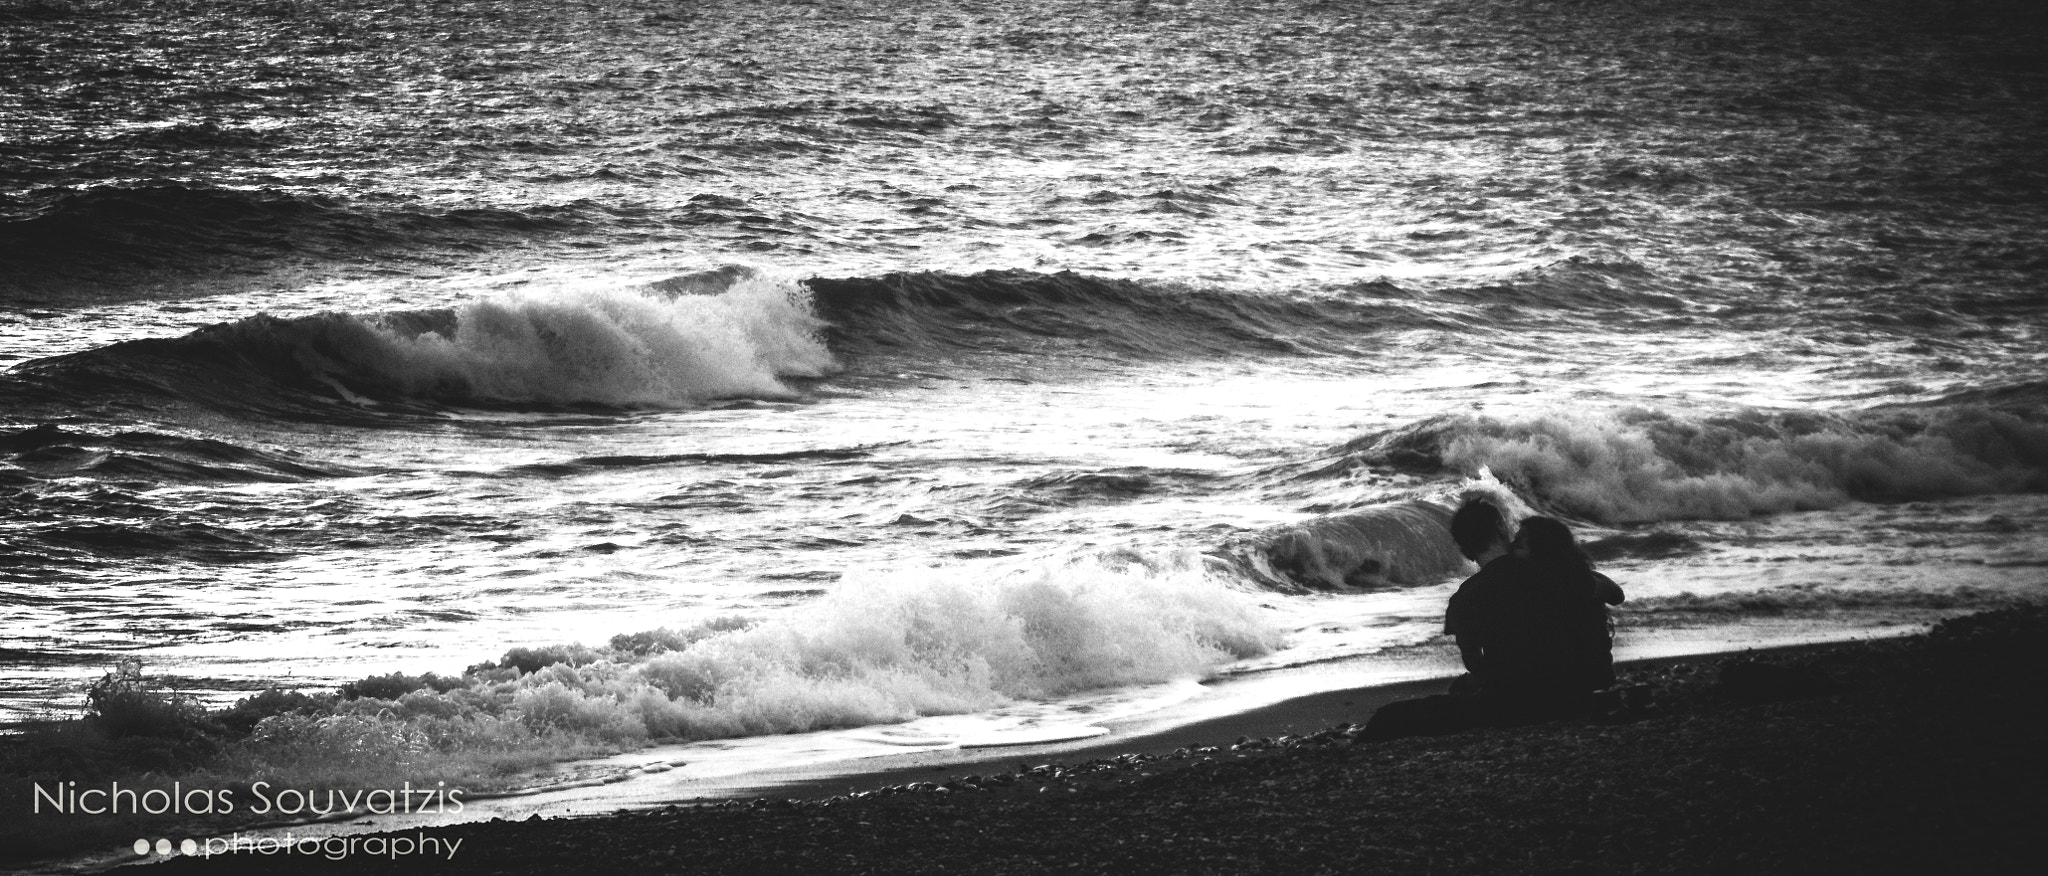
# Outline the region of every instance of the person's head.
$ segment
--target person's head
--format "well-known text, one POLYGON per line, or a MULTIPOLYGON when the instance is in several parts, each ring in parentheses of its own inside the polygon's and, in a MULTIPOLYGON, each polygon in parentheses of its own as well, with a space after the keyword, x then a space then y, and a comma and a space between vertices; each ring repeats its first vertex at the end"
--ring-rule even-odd
POLYGON ((1577 544, 1568 526, 1553 518, 1538 516, 1523 520, 1509 550, 1517 557, 1542 561, 1560 561, 1587 564, 1587 557, 1577 544))
POLYGON ((1508 543, 1512 532, 1500 509, 1488 500, 1475 498, 1467 501, 1457 509, 1450 522, 1450 533, 1462 554, 1472 561, 1479 562, 1503 551, 1508 543))

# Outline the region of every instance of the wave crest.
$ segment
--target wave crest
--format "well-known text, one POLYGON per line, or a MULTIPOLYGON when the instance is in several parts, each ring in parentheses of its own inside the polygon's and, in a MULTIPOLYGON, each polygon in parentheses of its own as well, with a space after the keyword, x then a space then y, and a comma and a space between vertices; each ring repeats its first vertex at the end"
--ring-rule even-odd
POLYGON ((936 570, 885 579, 848 580, 822 599, 754 624, 720 620, 681 633, 662 631, 614 640, 612 649, 556 648, 528 669, 512 656, 495 668, 472 668, 466 691, 398 712, 438 713, 444 705, 511 715, 537 732, 564 730, 617 739, 698 739, 796 732, 902 721, 921 716, 978 712, 1021 699, 1052 698, 1083 690, 1160 682, 1210 673, 1225 663, 1278 648, 1281 637, 1250 597, 1209 574, 1200 557, 1128 555, 1057 564, 1006 577, 979 578, 964 570, 936 570), (639 645, 664 642, 651 656, 639 645))
POLYGON ((1069 565, 993 582, 967 581, 938 573, 889 581, 847 582, 823 599, 796 612, 650 660, 638 673, 650 683, 710 711, 697 716, 718 734, 779 732, 903 720, 916 716, 985 710, 1014 699, 1053 697, 1078 691, 1206 674, 1225 662, 1270 651, 1279 639, 1244 596, 1206 575, 1194 559, 1179 558, 1156 564, 1115 567, 1092 563, 1069 565))
POLYGON ((1346 448, 1357 462, 1436 468, 1472 473, 1488 470, 1556 512, 1611 524, 1682 519, 1738 519, 1757 514, 1830 508, 1852 500, 1885 501, 2048 490, 2048 425, 1976 406, 1839 414, 1758 410, 1698 419, 1639 409, 1604 412, 1556 412, 1511 421, 1477 416, 1438 417, 1397 431, 1364 437, 1346 448))
POLYGON ((696 294, 617 285, 551 289, 479 300, 451 310, 362 316, 336 312, 289 319, 261 315, 201 329, 182 338, 136 341, 25 364, 17 373, 41 384, 40 392, 13 387, 15 394, 59 405, 116 393, 190 401, 218 408, 313 418, 338 416, 336 401, 562 406, 683 407, 729 398, 788 399, 797 394, 783 380, 824 376, 837 367, 819 334, 823 324, 811 311, 808 292, 795 283, 747 273, 711 291, 696 294))
POLYGON ((1484 499, 1502 510, 1513 521, 1535 513, 1514 492, 1486 471, 1451 488, 1397 501, 1386 501, 1258 531, 1223 547, 1224 554, 1234 560, 1247 576, 1277 590, 1379 589, 1430 585, 1473 568, 1451 538, 1449 525, 1456 508, 1467 502, 1484 499))
POLYGON ((453 332, 408 334, 369 324, 347 371, 372 374, 407 395, 439 400, 631 406, 689 405, 722 398, 792 398, 783 377, 822 377, 836 366, 817 334, 823 324, 809 310, 808 297, 799 285, 748 277, 721 294, 669 296, 618 287, 523 295, 471 303, 457 310, 453 332))

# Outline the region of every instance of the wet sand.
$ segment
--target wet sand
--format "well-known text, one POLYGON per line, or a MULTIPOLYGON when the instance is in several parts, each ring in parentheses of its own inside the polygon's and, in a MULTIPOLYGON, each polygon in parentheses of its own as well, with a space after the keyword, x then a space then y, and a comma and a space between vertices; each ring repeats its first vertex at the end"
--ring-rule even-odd
POLYGON ((2048 776, 2048 755, 2037 743, 2048 708, 2032 693, 2048 661, 2037 645, 2048 632, 2048 611, 2030 609, 1964 618, 1926 636, 1632 663, 1623 680, 1655 690, 1653 707, 1591 719, 1478 730, 1440 737, 1365 742, 1331 716, 1357 721, 1385 699, 1436 689, 1432 683, 1324 693, 1177 729, 1174 735, 1075 748, 1056 765, 1025 762, 969 773, 965 763, 783 787, 784 797, 600 817, 488 822, 392 834, 461 844, 452 857, 372 858, 361 836, 348 860, 244 854, 170 861, 149 872, 272 872, 279 868, 351 872, 544 873, 601 868, 613 872, 1355 872, 1410 873, 2015 872, 2034 855, 2026 842, 2047 812, 2032 794, 2048 776))

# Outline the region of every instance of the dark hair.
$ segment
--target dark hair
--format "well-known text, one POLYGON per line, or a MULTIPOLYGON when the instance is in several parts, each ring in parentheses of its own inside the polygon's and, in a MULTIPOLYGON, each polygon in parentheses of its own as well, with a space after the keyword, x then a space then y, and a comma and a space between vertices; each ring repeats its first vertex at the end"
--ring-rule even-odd
POLYGON ((1516 538, 1525 544, 1532 559, 1549 562, 1561 562, 1591 569, 1590 559, 1577 544, 1571 531, 1567 525, 1551 517, 1536 516, 1525 519, 1516 538))
POLYGON ((1489 547, 1509 541, 1510 531, 1502 512, 1490 500, 1476 498, 1467 501, 1457 509, 1450 522, 1450 536, 1467 558, 1475 558, 1489 547))

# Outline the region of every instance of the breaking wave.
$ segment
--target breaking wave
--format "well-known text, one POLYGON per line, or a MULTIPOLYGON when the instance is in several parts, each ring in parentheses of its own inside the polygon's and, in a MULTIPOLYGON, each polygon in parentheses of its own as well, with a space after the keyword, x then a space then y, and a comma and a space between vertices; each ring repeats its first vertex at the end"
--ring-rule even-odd
POLYGON ((1852 500, 1889 501, 2048 490, 2048 424, 1976 405, 1839 413, 1753 410, 1721 416, 1693 418, 1640 409, 1599 412, 1559 412, 1514 419, 1462 415, 1433 418, 1398 430, 1366 436, 1338 449, 1348 465, 1474 474, 1487 469, 1549 511, 1609 524, 1685 519, 1737 519, 1759 514, 1835 507, 1852 500))
POLYGON ((748 275, 708 294, 598 285, 514 294, 470 302, 452 310, 364 316, 337 312, 287 319, 261 315, 205 328, 180 338, 136 341, 25 364, 15 372, 36 386, 14 392, 55 406, 114 392, 198 402, 213 407, 316 419, 334 414, 340 403, 423 402, 443 404, 645 407, 687 407, 724 398, 785 399, 796 395, 784 379, 820 377, 836 368, 804 290, 796 284, 748 275))
POLYGON ((390 719, 445 718, 452 709, 521 723, 534 732, 571 732, 612 740, 697 739, 793 732, 904 721, 918 716, 978 712, 1016 700, 1056 697, 1078 691, 1202 676, 1231 661, 1278 648, 1280 635, 1249 597, 1206 572, 1200 558, 1123 556, 1053 566, 990 580, 956 569, 842 583, 824 598, 756 623, 723 618, 681 631, 663 630, 618 637, 606 648, 516 649, 497 665, 473 667, 454 696, 419 692, 358 708, 390 719))
POLYGON ((1315 590, 1376 589, 1430 585, 1473 568, 1450 537, 1449 525, 1455 510, 1466 501, 1483 500, 1493 503, 1512 521, 1535 513, 1518 495, 1485 472, 1454 487, 1400 500, 1386 501, 1260 531, 1234 541, 1222 550, 1250 577, 1269 587, 1285 590, 1315 590))

